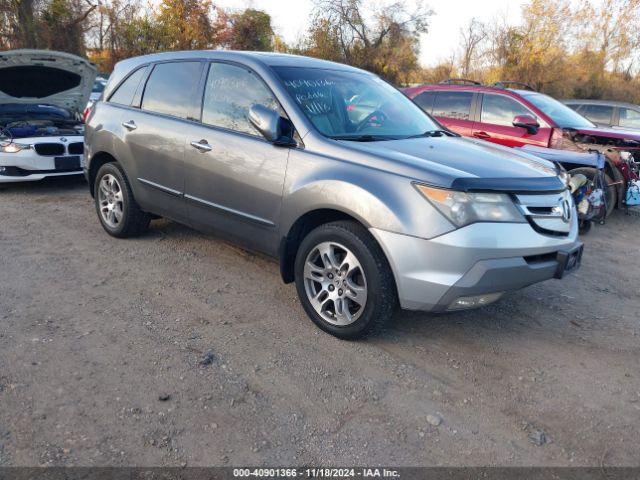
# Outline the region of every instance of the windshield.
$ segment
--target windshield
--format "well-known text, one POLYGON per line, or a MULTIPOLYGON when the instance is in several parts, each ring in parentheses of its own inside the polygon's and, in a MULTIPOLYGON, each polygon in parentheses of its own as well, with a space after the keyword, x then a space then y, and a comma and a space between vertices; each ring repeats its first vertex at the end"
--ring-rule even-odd
POLYGON ((293 67, 274 67, 276 72, 291 96, 314 126, 324 135, 330 138, 384 140, 406 138, 442 128, 403 94, 379 78, 371 74, 324 69, 293 67))
POLYGON ((546 95, 538 93, 523 93, 522 96, 541 110, 555 122, 560 128, 590 128, 595 126, 594 124, 578 113, 562 103, 546 95))
POLYGON ((95 81, 93 86, 92 93, 101 93, 104 91, 106 84, 106 83, 99 81, 95 81))

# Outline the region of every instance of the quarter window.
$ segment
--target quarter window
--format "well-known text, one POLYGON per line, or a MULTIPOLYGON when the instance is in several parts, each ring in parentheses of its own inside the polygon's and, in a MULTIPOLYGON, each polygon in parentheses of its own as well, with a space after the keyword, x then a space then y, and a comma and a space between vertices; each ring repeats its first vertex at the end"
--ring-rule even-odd
POLYGON ((176 116, 182 118, 188 117, 194 89, 200 77, 200 62, 174 62, 157 64, 154 68, 146 84, 142 102, 142 108, 149 111, 176 116))
POLYGON ((596 123, 598 123, 610 125, 613 112, 613 107, 609 106, 601 105, 585 105, 585 106, 581 113, 590 120, 596 123))
POLYGON ((500 95, 484 94, 482 103, 481 122, 491 124, 507 126, 513 126, 513 121, 516 116, 523 115, 527 115, 535 117, 530 111, 518 102, 504 95, 500 95))
POLYGON ((243 133, 259 136, 257 131, 248 120, 249 109, 254 105, 259 104, 283 114, 277 101, 262 81, 250 71, 239 66, 221 63, 211 63, 205 88, 202 112, 202 123, 209 125, 219 127, 243 133))
POLYGON ((132 102, 140 82, 144 75, 147 67, 143 67, 134 72, 122 83, 110 97, 109 102, 129 106, 132 102))
POLYGON ((447 92, 443 91, 438 93, 435 99, 433 110, 433 115, 437 117, 442 117, 460 120, 469 120, 473 96, 473 92, 447 92))
POLYGON ((619 125, 623 127, 627 127, 640 129, 640 112, 638 111, 626 108, 620 108, 619 111, 620 118, 619 119, 619 125))

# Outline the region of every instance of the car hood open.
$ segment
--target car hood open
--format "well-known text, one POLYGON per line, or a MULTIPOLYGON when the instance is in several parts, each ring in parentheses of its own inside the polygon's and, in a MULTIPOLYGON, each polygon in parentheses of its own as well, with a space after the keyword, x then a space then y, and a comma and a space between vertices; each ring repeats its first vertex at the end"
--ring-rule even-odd
POLYGON ((74 112, 81 113, 87 104, 97 72, 96 67, 86 59, 67 53, 44 50, 25 50, 0 51, 0 104, 42 104, 53 105, 70 110, 74 112))

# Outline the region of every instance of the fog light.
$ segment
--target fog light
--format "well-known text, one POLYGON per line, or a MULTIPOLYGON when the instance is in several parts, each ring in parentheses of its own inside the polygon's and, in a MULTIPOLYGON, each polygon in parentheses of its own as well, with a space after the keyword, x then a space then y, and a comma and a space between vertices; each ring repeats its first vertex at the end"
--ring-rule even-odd
POLYGON ((5 174, 7 170, 6 167, 2 166, 0 166, 0 175, 5 174))
POLYGON ((450 304, 448 310, 460 310, 464 309, 477 308, 494 302, 498 300, 505 292, 497 292, 499 293, 494 293, 474 296, 460 297, 450 304))

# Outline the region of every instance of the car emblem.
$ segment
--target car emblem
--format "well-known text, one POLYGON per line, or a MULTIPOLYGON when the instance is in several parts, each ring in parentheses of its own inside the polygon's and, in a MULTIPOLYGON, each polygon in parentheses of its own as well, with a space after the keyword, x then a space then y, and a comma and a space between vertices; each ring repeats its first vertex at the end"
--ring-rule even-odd
POLYGON ((62 142, 67 142, 67 138, 65 137, 61 137, 60 140, 62 142))
POLYGON ((559 198, 558 206, 557 208, 561 215, 561 218, 564 223, 569 223, 569 222, 571 218, 571 206, 568 200, 564 198, 560 199, 559 198))

